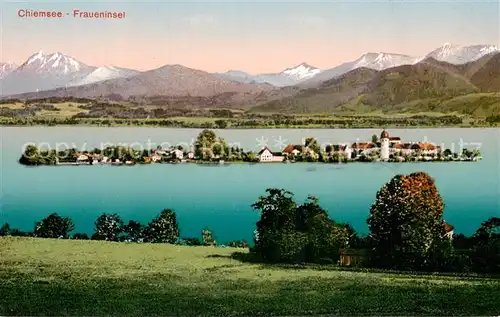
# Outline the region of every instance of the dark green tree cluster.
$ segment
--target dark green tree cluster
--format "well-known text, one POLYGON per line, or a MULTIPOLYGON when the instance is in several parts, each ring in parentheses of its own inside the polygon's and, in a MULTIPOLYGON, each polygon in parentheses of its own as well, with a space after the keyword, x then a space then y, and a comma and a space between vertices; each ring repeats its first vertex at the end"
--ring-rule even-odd
POLYGON ((161 213, 145 226, 136 221, 132 220, 125 224, 118 214, 103 214, 99 216, 95 223, 95 232, 92 237, 93 240, 119 241, 138 242, 163 243, 176 243, 179 238, 179 230, 175 212, 170 209, 164 209, 161 213))
POLYGON ((28 145, 19 160, 19 163, 25 165, 53 165, 57 164, 57 154, 55 150, 48 150, 44 151, 33 145, 28 145))
POLYGON ((73 231, 75 227, 72 221, 69 217, 61 217, 56 213, 52 213, 41 221, 35 224, 34 235, 35 237, 48 238, 67 238, 69 233, 69 232, 73 231))
POLYGON ((299 205, 294 201, 292 193, 282 189, 271 188, 266 190, 268 196, 262 196, 252 206, 255 210, 260 211, 261 217, 257 224, 254 252, 266 262, 295 262, 299 263, 306 262, 336 261, 341 248, 347 247, 349 242, 349 234, 346 226, 338 224, 329 218, 325 210, 320 206, 316 198, 310 196, 306 203, 299 205))

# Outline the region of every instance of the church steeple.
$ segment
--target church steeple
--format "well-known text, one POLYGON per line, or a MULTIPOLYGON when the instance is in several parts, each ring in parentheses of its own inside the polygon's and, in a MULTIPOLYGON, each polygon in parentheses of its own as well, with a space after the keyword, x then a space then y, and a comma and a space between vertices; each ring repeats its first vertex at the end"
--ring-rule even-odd
POLYGON ((385 130, 383 130, 381 134, 381 137, 379 138, 384 139, 389 139, 389 135, 387 131, 385 130))

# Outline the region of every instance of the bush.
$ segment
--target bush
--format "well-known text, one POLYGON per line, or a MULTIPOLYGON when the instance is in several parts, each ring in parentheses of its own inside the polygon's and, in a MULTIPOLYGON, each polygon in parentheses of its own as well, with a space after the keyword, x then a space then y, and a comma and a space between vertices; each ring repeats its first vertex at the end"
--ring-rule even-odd
POLYGON ((85 233, 76 233, 73 235, 73 239, 78 240, 89 240, 89 238, 87 234, 85 233))
POLYGON ((135 242, 141 242, 144 240, 144 236, 145 226, 140 223, 130 219, 129 223, 123 226, 123 231, 124 235, 120 237, 122 241, 135 242))
POLYGON ((239 248, 249 248, 249 244, 244 240, 239 240, 237 241, 232 241, 228 243, 229 248, 230 247, 239 248))
POLYGON ((190 237, 182 239, 180 244, 190 246, 200 246, 202 245, 202 241, 198 238, 194 237, 190 237))
POLYGON ((11 235, 11 229, 9 224, 7 223, 5 223, 0 229, 0 236, 7 236, 11 235))

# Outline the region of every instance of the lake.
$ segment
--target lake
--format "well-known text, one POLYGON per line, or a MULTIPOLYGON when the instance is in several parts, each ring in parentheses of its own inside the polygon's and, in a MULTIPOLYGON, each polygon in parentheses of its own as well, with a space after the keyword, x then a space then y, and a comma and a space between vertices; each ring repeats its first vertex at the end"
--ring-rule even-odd
MULTIPOLYGON (((78 232, 92 233, 94 220, 102 213, 119 213, 125 221, 133 219, 147 223, 165 207, 176 210, 182 237, 199 236, 202 229, 207 226, 213 230, 218 241, 242 239, 251 240, 259 214, 250 207, 267 188, 274 187, 284 188, 294 193, 300 203, 310 194, 318 197, 321 204, 335 220, 351 223, 360 232, 367 233, 366 219, 378 189, 395 175, 423 171, 433 176, 445 203, 444 219, 456 227, 455 232, 469 234, 473 233, 481 222, 492 216, 500 216, 500 129, 389 129, 390 136, 400 136, 404 142, 425 140, 458 150, 462 141, 468 148, 479 147, 484 158, 479 162, 431 163, 357 163, 340 165, 322 164, 235 164, 224 166, 202 166, 194 164, 161 164, 127 167, 95 166, 26 167, 16 163, 26 143, 56 147, 57 143, 88 150, 105 143, 149 146, 192 143, 201 129, 139 128, 57 127, 0 127, 1 158, 0 171, 0 224, 7 222, 13 227, 33 231, 34 222, 53 212, 72 217, 78 232)), ((300 144, 307 137, 316 137, 320 143, 353 142, 363 140, 369 141, 373 134, 380 135, 382 129, 270 129, 266 130, 216 130, 217 134, 230 143, 257 151, 266 143, 272 150, 280 150, 288 143, 300 144)))

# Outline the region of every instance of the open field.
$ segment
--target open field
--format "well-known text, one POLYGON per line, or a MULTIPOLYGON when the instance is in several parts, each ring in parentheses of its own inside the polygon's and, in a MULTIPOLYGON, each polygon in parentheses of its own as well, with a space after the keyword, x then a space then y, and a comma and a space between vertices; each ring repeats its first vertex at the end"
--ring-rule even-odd
POLYGON ((334 266, 319 268, 273 266, 245 263, 235 259, 233 252, 247 252, 242 249, 203 247, 188 247, 160 244, 130 244, 94 241, 21 238, 0 238, 0 315, 125 315, 129 316, 158 315, 212 316, 233 315, 298 315, 321 314, 352 315, 492 315, 500 313, 500 279, 447 277, 441 276, 358 272, 341 270, 334 266))
MULTIPOLYGON (((257 113, 249 112, 239 109, 179 109, 156 106, 140 106, 122 103, 101 104, 95 107, 79 102, 47 102, 41 104, 52 108, 37 108, 36 104, 26 106, 21 103, 2 103, 0 111, 0 125, 21 126, 31 126, 46 125, 50 126, 63 125, 108 126, 137 126, 191 128, 207 128, 222 129, 226 128, 239 129, 280 128, 377 128, 382 127, 393 128, 458 127, 486 127, 499 125, 500 120, 487 120, 487 116, 476 116, 472 113, 466 114, 449 110, 445 112, 434 111, 394 112, 389 113, 378 110, 367 112, 309 113, 294 114, 286 113, 257 113)), ((478 110, 473 113, 481 112, 478 110)))

